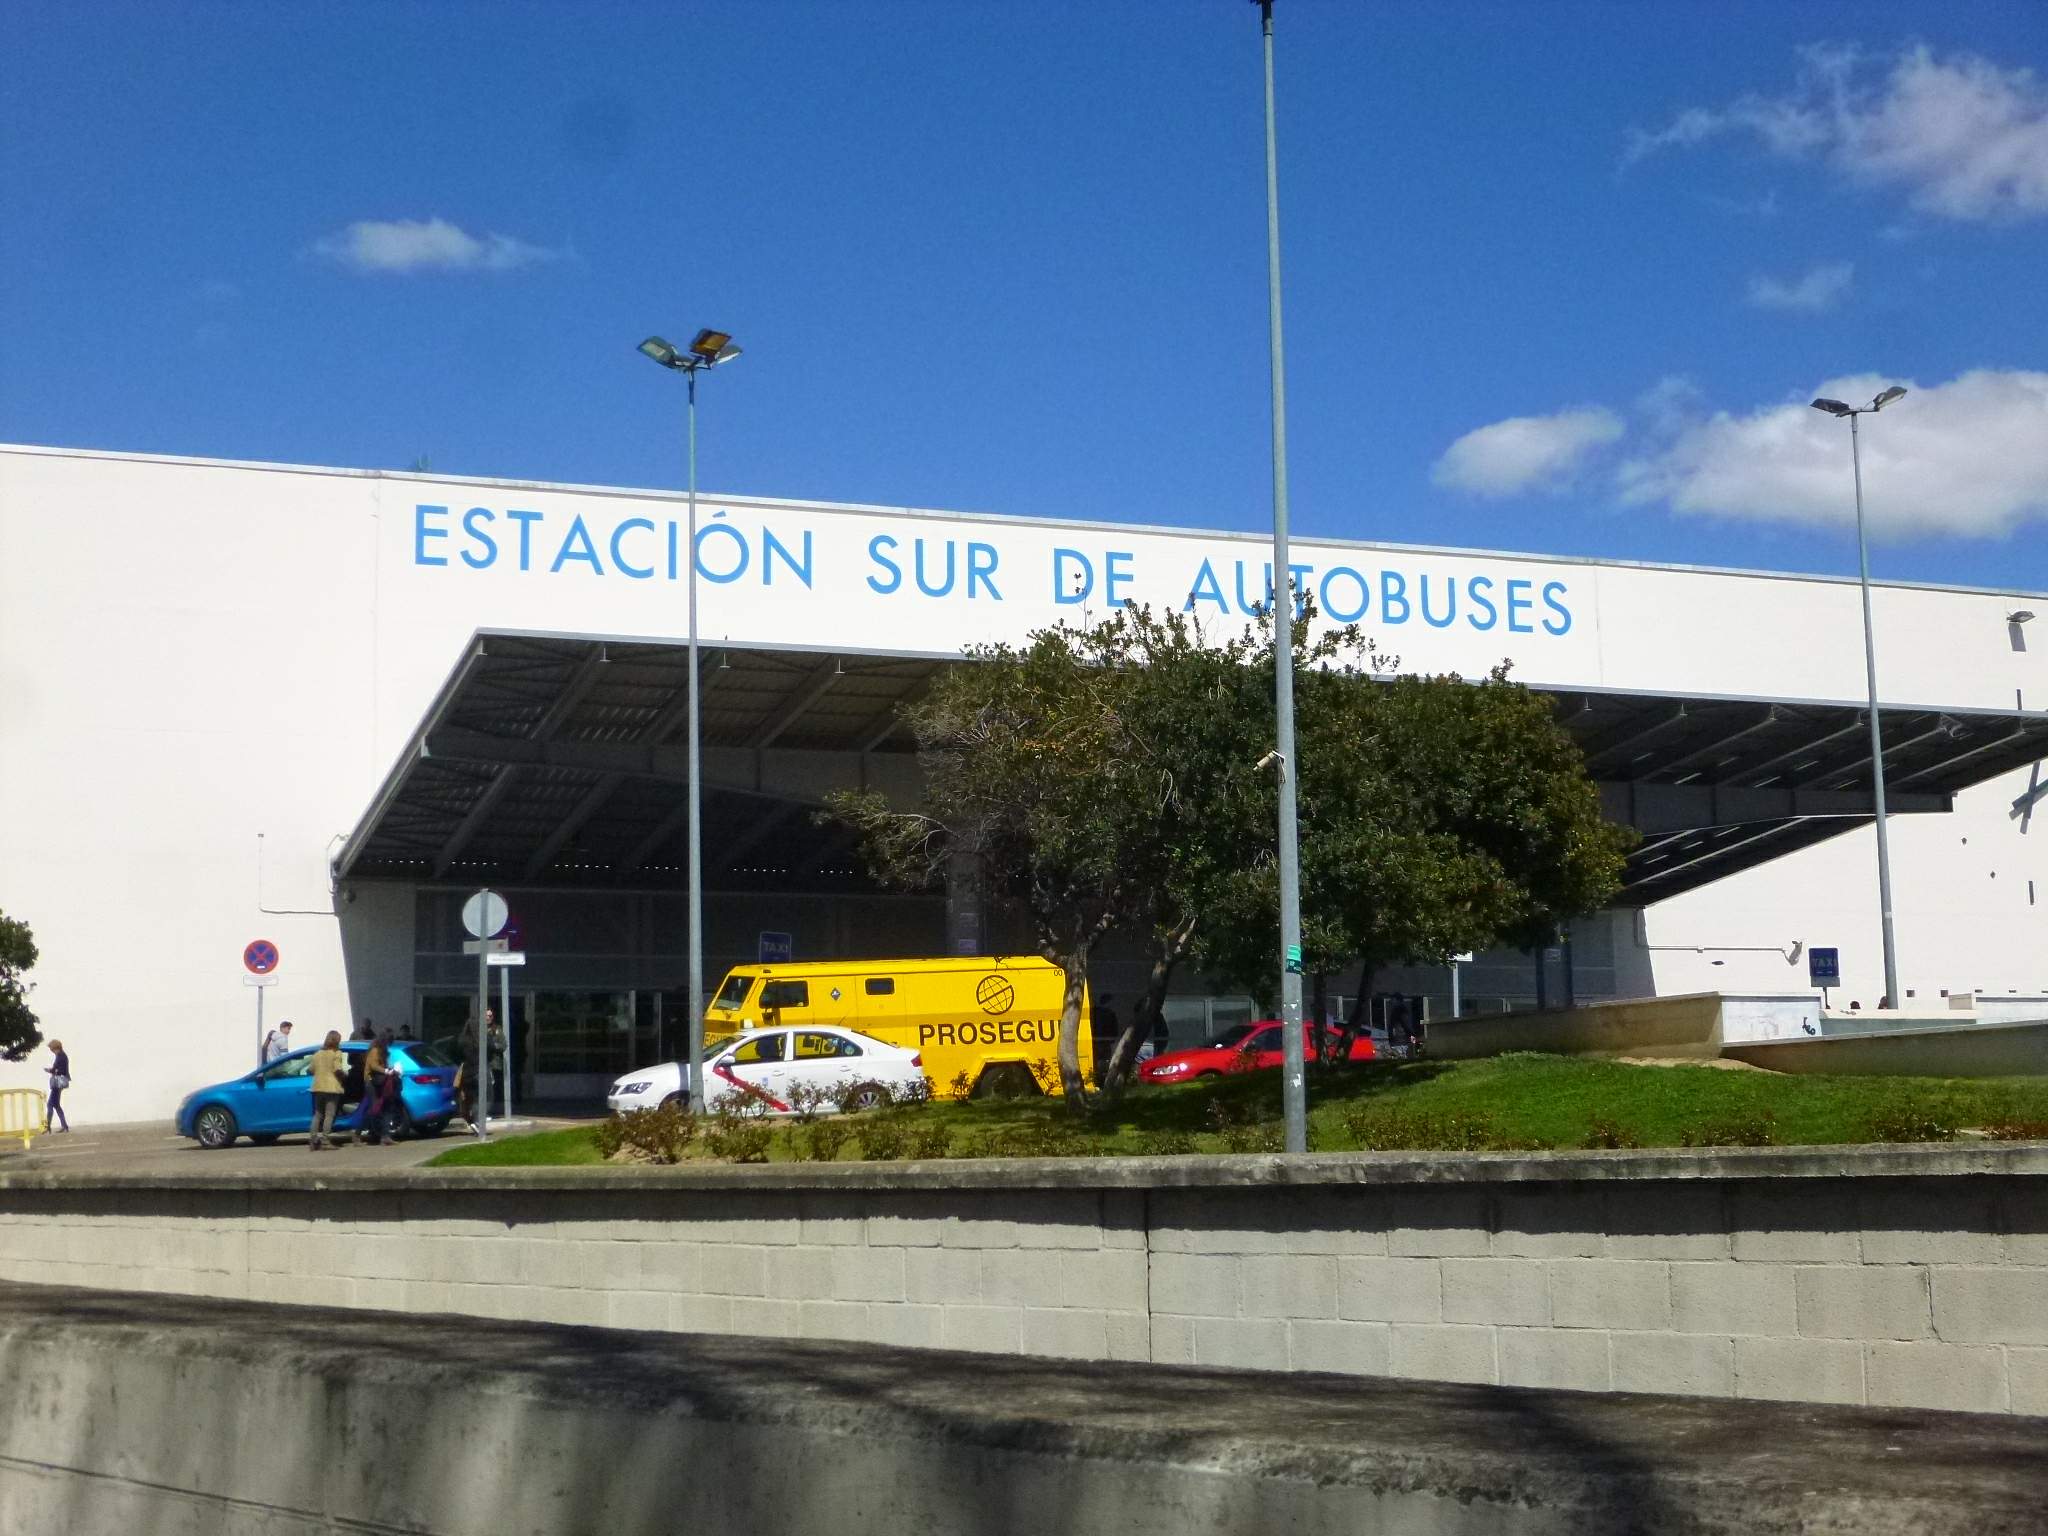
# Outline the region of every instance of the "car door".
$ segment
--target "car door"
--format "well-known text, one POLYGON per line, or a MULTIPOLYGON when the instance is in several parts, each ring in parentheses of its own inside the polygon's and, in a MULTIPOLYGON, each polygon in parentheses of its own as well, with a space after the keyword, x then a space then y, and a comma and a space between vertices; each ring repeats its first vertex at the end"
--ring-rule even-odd
POLYGON ((836 1032, 810 1030, 794 1032, 788 1078, 791 1095, 806 1090, 818 1094, 829 1106, 836 1106, 839 1097, 857 1081, 864 1053, 858 1042, 836 1032))
POLYGON ((789 1110, 787 1049, 789 1030, 762 1031, 741 1039, 714 1063, 709 1076, 726 1091, 716 1096, 735 1109, 751 1106, 780 1114, 789 1110))
POLYGON ((279 1059, 258 1073, 251 1089, 240 1096, 236 1112, 241 1127, 245 1132, 272 1133, 308 1129, 311 1118, 312 1048, 279 1059))
POLYGON ((1239 1055, 1243 1070, 1256 1070, 1280 1066, 1283 1059, 1283 1042, 1280 1025, 1276 1023, 1260 1027, 1247 1037, 1239 1048, 1239 1055))

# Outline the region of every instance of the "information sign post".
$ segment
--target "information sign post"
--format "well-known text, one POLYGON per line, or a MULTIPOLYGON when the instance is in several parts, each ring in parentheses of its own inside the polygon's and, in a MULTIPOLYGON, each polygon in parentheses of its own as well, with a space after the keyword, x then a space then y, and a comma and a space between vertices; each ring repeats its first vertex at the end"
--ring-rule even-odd
POLYGON ((275 979, 273 974, 280 960, 280 952, 275 942, 257 938, 244 947, 243 961, 247 974, 243 979, 245 984, 254 987, 256 995, 256 1060, 259 1067, 263 1064, 263 1053, 265 1040, 264 1005, 266 991, 275 979))
POLYGON ((486 1017, 489 1012, 489 958, 493 947, 501 951, 506 947, 501 941, 494 944, 495 936, 504 928, 510 913, 503 898, 485 888, 472 896, 465 902, 462 914, 464 925, 475 941, 464 946, 465 952, 476 952, 478 959, 476 1010, 475 1014, 477 1081, 474 1085, 475 1128, 481 1137, 488 1138, 491 1056, 486 1017))
POLYGON ((1808 951, 1810 984, 1821 990, 1824 1010, 1830 1006, 1828 995, 1829 989, 1840 984, 1839 949, 1831 947, 1810 947, 1808 951))

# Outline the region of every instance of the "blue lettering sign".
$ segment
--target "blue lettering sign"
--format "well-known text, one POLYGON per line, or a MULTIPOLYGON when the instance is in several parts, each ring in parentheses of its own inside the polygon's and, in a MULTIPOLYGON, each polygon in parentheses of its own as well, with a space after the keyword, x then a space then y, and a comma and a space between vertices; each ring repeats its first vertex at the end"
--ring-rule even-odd
POLYGON ((629 562, 621 548, 622 538, 629 530, 642 529, 652 534, 656 528, 651 520, 641 517, 633 517, 621 521, 613 530, 609 543, 609 549, 614 567, 629 578, 638 579, 652 579, 655 568, 635 566, 629 562))
POLYGON ((869 542, 870 561, 887 573, 885 580, 873 575, 866 578, 866 584, 876 593, 886 595, 896 592, 901 586, 902 572, 890 555, 898 546, 898 542, 892 535, 875 535, 869 542))
POLYGON ((426 553, 426 542, 429 538, 444 539, 448 536, 445 528, 429 527, 429 517, 446 518, 448 511, 447 507, 417 503, 415 529, 415 563, 419 565, 445 566, 447 562, 445 556, 433 556, 426 553))
POLYGON ((1053 552, 1053 566, 1052 581, 1054 603, 1061 605, 1071 605, 1083 603, 1093 592, 1095 577, 1092 563, 1078 551, 1066 548, 1056 548, 1053 552), (1079 569, 1070 576, 1067 569, 1069 562, 1079 569))

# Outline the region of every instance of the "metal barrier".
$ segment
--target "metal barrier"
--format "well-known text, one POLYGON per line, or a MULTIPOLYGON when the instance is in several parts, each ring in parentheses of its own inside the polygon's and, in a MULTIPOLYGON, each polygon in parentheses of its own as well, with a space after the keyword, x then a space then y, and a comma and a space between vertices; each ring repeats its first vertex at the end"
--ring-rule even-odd
POLYGON ((0 1138, 19 1136, 25 1151, 30 1147, 32 1137, 42 1131, 46 1114, 44 1093, 35 1089, 0 1089, 0 1138))

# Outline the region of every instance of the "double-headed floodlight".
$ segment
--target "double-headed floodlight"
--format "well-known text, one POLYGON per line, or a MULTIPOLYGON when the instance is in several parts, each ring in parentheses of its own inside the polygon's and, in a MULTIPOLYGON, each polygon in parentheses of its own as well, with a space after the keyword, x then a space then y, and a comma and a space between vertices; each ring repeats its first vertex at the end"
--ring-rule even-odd
POLYGON ((1860 468, 1860 440, 1856 421, 1862 414, 1874 414, 1908 393, 1904 386, 1891 386, 1877 394, 1868 406, 1852 406, 1836 400, 1821 397, 1810 402, 1813 408, 1850 421, 1851 429, 1868 699, 1868 715, 1870 732, 1886 1003, 1894 1009, 1901 1005, 1897 970, 1890 874, 1884 768, 1868 562, 1860 468))
POLYGON ((1851 417, 1879 411, 1889 404, 1903 397, 1908 392, 1903 386, 1892 386, 1877 395, 1868 406, 1853 407, 1839 401, 1820 397, 1811 402, 1812 407, 1838 417, 1851 417))
MULTIPOLYGON (((737 358, 741 353, 728 332, 707 328, 699 331, 686 349, 680 350, 660 336, 649 336, 637 349, 656 363, 685 375, 688 385, 687 629, 688 633, 687 726, 688 957, 690 1013, 688 1032, 690 1105, 693 1112, 704 1112, 703 1053, 705 1003, 703 966, 700 683, 697 610, 696 423, 696 381, 699 372, 737 358)), ((730 665, 722 656, 721 667, 730 665)))
POLYGON ((638 351, 665 367, 693 374, 699 369, 727 362, 740 356, 742 349, 733 344, 729 333, 707 328, 699 331, 686 351, 680 351, 660 336, 651 336, 639 344, 638 351))

